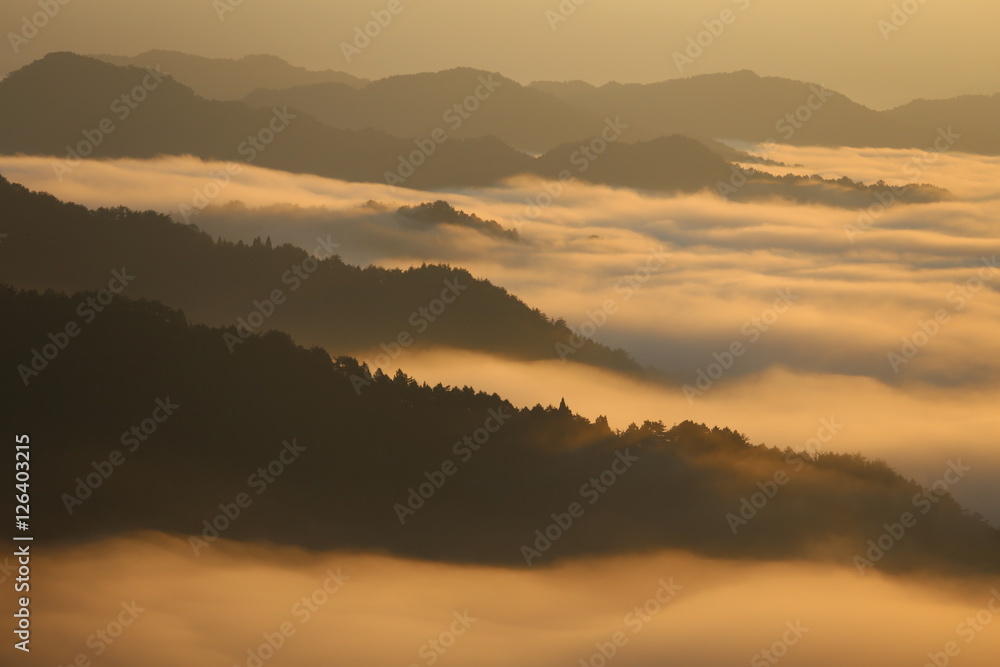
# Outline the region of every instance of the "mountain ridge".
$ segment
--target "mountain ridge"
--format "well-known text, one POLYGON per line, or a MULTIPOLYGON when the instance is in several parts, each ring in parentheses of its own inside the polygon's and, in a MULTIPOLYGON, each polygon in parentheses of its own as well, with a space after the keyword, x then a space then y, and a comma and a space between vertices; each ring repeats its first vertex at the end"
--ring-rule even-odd
MULTIPOLYGON (((289 331, 305 344, 325 347, 335 355, 364 350, 395 350, 446 347, 473 350, 528 360, 560 359, 556 345, 568 343, 574 334, 567 326, 530 307, 509 292, 458 267, 426 264, 406 270, 345 265, 331 239, 320 239, 315 263, 306 251, 288 244, 272 248, 268 239, 248 244, 213 239, 194 225, 182 224, 153 211, 136 212, 123 207, 93 210, 29 190, 0 176, 0 201, 6 214, 5 229, 11 237, 0 245, 0 281, 21 288, 73 291, 98 288, 107 282, 110 270, 125 267, 140 277, 127 290, 131 297, 153 299, 183 310, 192 321, 218 326, 268 315, 254 330, 279 329, 289 331), (424 314, 422 310, 440 298, 448 304, 443 312, 424 314), (458 294, 439 297, 450 283, 458 294), (178 257, 186 258, 184 272, 177 274, 178 257), (404 333, 410 337, 406 345, 398 342, 404 333), (282 292, 281 303, 272 295, 282 292)), ((612 349, 584 338, 570 360, 642 377, 647 375, 624 351, 612 349)), ((503 244, 517 239, 493 222, 462 214, 441 203, 397 215, 481 228, 503 244)))
MULTIPOLYGON (((63 51, 45 56, 0 81, 0 112, 6 131, 0 134, 0 153, 53 156, 60 179, 80 158, 152 158, 163 155, 191 155, 201 159, 253 164, 294 173, 306 173, 353 182, 371 182, 424 190, 494 186, 511 177, 525 174, 560 181, 573 179, 651 191, 681 193, 734 191, 736 201, 773 198, 854 208, 870 203, 872 186, 812 178, 816 187, 802 188, 790 179, 759 171, 742 171, 700 141, 679 133, 643 140, 634 121, 617 113, 605 116, 587 139, 560 144, 536 159, 513 148, 495 136, 449 137, 443 127, 416 139, 396 137, 377 129, 352 130, 334 127, 286 106, 254 109, 241 102, 209 101, 165 73, 150 69, 118 66, 63 51), (737 176, 753 182, 747 187, 728 187, 737 176)), ((924 189, 906 189, 904 201, 937 201, 947 196, 924 189)))
POLYGON ((369 81, 343 72, 332 70, 312 70, 294 66, 277 56, 266 54, 249 54, 236 59, 212 58, 163 49, 153 49, 131 57, 95 53, 91 57, 113 64, 146 67, 162 66, 166 72, 190 86, 202 97, 224 101, 237 101, 260 85, 261 77, 266 81, 292 82, 299 85, 329 81, 360 87, 369 81))
MULTIPOLYGON (((472 388, 421 385, 401 371, 392 377, 378 372, 357 392, 356 378, 364 372, 356 360, 300 347, 281 331, 251 336, 232 354, 222 344, 224 330, 191 325, 180 311, 125 296, 116 298, 48 360, 26 389, 10 370, 0 379, 9 403, 1 418, 35 424, 31 442, 45 442, 32 456, 36 512, 49 518, 35 533, 50 543, 85 542, 103 536, 150 530, 186 535, 196 556, 219 538, 293 545, 311 549, 373 550, 426 560, 521 568, 552 566, 571 558, 679 549, 710 557, 762 560, 811 560, 899 574, 996 574, 1000 532, 960 506, 948 492, 936 493, 902 477, 887 464, 857 455, 822 454, 754 445, 739 431, 682 421, 670 427, 653 420, 615 432, 599 416, 593 423, 565 406, 522 408, 472 388), (128 426, 159 405, 158 425, 142 442, 130 437, 128 426), (283 464, 267 479, 251 473, 279 455, 283 464), (751 513, 744 508, 766 490, 770 499, 751 513), (883 548, 886 535, 902 535, 883 548), (85 384, 87 392, 65 391, 85 384)), ((78 315, 76 304, 98 298, 98 293, 42 294, 0 286, 0 322, 18 321, 18 328, 0 327, 0 361, 11 370, 34 361, 30 353, 78 315)))

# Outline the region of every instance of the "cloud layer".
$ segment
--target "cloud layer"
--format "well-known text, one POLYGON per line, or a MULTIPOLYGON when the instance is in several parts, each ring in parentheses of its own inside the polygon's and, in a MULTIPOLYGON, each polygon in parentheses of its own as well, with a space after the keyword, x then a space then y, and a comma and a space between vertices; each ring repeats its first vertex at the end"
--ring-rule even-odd
POLYGON ((792 563, 772 564, 700 559, 680 552, 577 562, 550 569, 518 570, 440 565, 345 553, 312 553, 263 545, 247 546, 221 541, 196 558, 183 538, 146 533, 75 548, 49 549, 37 561, 36 622, 47 631, 32 649, 40 664, 70 665, 81 654, 101 665, 164 667, 179 664, 259 665, 315 667, 337 663, 419 665, 500 665, 603 664, 599 651, 615 652, 613 664, 629 667, 671 663, 708 667, 723 664, 769 664, 762 651, 769 650, 787 665, 836 665, 849 661, 893 667, 921 665, 952 640, 960 647, 962 665, 991 666, 1000 647, 999 616, 987 610, 990 602, 1000 611, 997 582, 893 579, 851 570, 792 563))
MULTIPOLYGON (((589 418, 605 413, 618 428, 650 418, 672 423, 688 418, 738 428, 758 442, 795 447, 813 435, 820 418, 833 417, 848 425, 830 448, 882 456, 922 482, 933 481, 950 458, 963 455, 977 468, 975 477, 955 492, 959 499, 999 520, 1000 504, 988 482, 1000 469, 995 450, 1000 424, 993 408, 1000 397, 1000 346, 994 333, 1000 314, 1000 273, 993 264, 1000 247, 993 222, 1000 218, 1000 160, 988 157, 892 150, 852 150, 780 147, 770 149, 770 157, 803 167, 797 171, 896 185, 919 179, 949 188, 956 200, 938 204, 884 206, 876 200, 864 211, 773 203, 732 203, 710 193, 673 198, 574 183, 557 184, 521 179, 500 187, 470 191, 425 193, 372 184, 353 184, 246 167, 192 221, 213 235, 249 240, 258 235, 311 248, 317 235, 332 235, 347 262, 404 267, 438 260, 465 267, 605 344, 627 348, 641 362, 664 370, 673 381, 664 386, 639 384, 565 364, 525 365, 453 354, 418 356, 409 351, 394 362, 419 379, 497 391, 519 404, 556 404, 562 397, 589 418), (506 243, 456 226, 413 227, 401 223, 393 208, 441 198, 462 210, 519 230, 523 244, 506 243), (914 164, 925 165, 916 179, 914 164)), ((45 158, 0 158, 0 171, 13 180, 86 205, 124 205, 178 213, 224 166, 187 159, 86 162, 60 182, 45 158)))

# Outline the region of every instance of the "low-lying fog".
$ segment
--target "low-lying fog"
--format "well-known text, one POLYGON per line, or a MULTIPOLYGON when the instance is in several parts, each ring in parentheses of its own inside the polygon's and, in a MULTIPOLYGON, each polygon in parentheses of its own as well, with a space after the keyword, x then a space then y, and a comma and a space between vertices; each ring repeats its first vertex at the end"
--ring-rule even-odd
MULTIPOLYGON (((955 200, 927 205, 892 204, 890 190, 864 210, 782 202, 732 203, 711 192, 677 197, 590 185, 519 179, 495 188, 429 193, 270 171, 243 165, 227 185, 212 187, 226 165, 185 158, 84 162, 60 182, 46 158, 0 157, 0 171, 9 179, 90 206, 123 204, 185 217, 214 236, 248 240, 258 235, 312 249, 316 236, 332 237, 346 262, 399 267, 446 261, 503 286, 529 304, 606 344, 627 349, 640 363, 666 371, 675 386, 650 385, 567 362, 528 364, 453 352, 406 352, 392 363, 421 380, 496 391, 520 405, 557 404, 561 397, 585 416, 607 415, 614 427, 653 418, 669 424, 688 419, 737 428, 756 442, 797 447, 816 434, 822 418, 844 425, 826 447, 886 458, 901 471, 929 484, 958 457, 974 471, 954 492, 961 501, 1000 522, 1000 501, 989 482, 1000 474, 1000 417, 995 409, 1000 397, 1000 295, 1000 242, 995 226, 1000 218, 1000 158, 918 151, 770 147, 757 151, 801 169, 768 168, 898 185, 919 180, 949 189, 955 200), (439 199, 520 233, 519 244, 454 225, 423 226, 395 215, 395 208, 439 199)), ((331 350, 372 359, 372 350, 331 350)))

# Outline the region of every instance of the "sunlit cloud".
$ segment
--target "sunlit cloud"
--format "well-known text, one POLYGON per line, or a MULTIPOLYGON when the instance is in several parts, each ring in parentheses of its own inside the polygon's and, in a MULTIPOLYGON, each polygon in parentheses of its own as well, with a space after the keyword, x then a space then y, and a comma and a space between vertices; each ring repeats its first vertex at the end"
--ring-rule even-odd
POLYGON ((49 549, 36 562, 42 589, 33 612, 48 632, 32 653, 43 664, 71 664, 79 656, 109 666, 199 664, 318 667, 332 663, 526 665, 600 663, 601 646, 607 654, 616 641, 614 664, 633 667, 669 662, 701 666, 748 663, 767 649, 786 654, 785 664, 833 664, 843 659, 846 645, 860 660, 890 667, 917 664, 951 640, 961 644, 962 665, 993 665, 1000 638, 990 625, 959 627, 969 616, 1000 605, 995 581, 893 579, 845 568, 793 563, 754 563, 706 559, 673 552, 562 564, 555 568, 526 570, 451 566, 348 553, 307 553, 297 549, 223 542, 196 559, 184 538, 145 533, 68 549, 49 549))
MULTIPOLYGON (((993 453, 1000 429, 993 407, 1000 396, 1000 344, 993 332, 1000 317, 1000 274, 993 265, 1000 248, 992 220, 1000 219, 1000 160, 956 153, 939 156, 942 166, 926 171, 926 179, 954 192, 954 202, 892 206, 852 240, 844 228, 857 223, 860 211, 835 207, 731 202, 710 193, 675 197, 569 182, 546 206, 546 183, 522 177, 492 188, 428 193, 373 184, 358 184, 247 167, 191 220, 214 236, 249 241, 259 236, 312 248, 317 235, 331 235, 347 262, 405 268, 425 262, 449 262, 506 288, 531 305, 667 374, 667 382, 647 384, 565 363, 523 364, 450 352, 422 355, 409 351, 392 363, 430 384, 470 385, 504 395, 519 405, 556 404, 563 395, 584 416, 607 415, 616 428, 651 418, 673 423, 687 418, 742 429, 755 441, 792 447, 809 437, 819 418, 834 415, 850 425, 832 447, 886 458, 905 473, 930 480, 950 455, 975 457, 982 476, 955 493, 975 508, 1000 520, 1000 505, 990 492, 987 473, 1000 467, 993 453), (524 243, 512 244, 454 226, 408 227, 392 212, 398 207, 437 199, 519 231, 524 243), (705 392, 698 378, 715 372, 705 392), (743 354, 726 359, 735 343, 743 354)), ((0 172, 10 179, 89 206, 125 204, 138 209, 151 208, 173 214, 223 166, 188 158, 86 162, 61 183, 44 158, 0 158, 0 172)), ((770 147, 775 158, 829 176, 892 181, 920 151, 770 147)), ((349 350, 365 360, 375 351, 349 350)))

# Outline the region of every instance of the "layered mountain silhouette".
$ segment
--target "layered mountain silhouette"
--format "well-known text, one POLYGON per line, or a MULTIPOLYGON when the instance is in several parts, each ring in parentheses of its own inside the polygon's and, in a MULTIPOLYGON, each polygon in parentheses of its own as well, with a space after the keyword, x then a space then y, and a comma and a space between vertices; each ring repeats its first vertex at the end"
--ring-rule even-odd
MULTIPOLYGON (((412 142, 375 131, 355 132, 329 127, 308 116, 279 110, 253 110, 239 102, 208 101, 166 75, 138 102, 121 102, 122 95, 131 96, 136 86, 153 85, 156 79, 146 69, 114 66, 95 59, 68 53, 53 53, 13 73, 0 83, 0 117, 5 118, 5 130, 0 135, 0 152, 50 155, 64 159, 82 143, 93 148, 89 156, 149 158, 161 155, 189 155, 212 160, 230 160, 294 172, 309 173, 351 181, 386 182, 386 172, 397 168, 401 157, 415 150, 412 142), (111 122, 113 132, 100 132, 101 121, 111 122)), ((434 156, 405 182, 412 187, 491 184, 508 175, 530 170, 531 159, 493 139, 452 140, 437 147, 434 156)))
MULTIPOLYGON (((213 239, 192 225, 180 224, 157 212, 136 212, 123 208, 89 210, 22 187, 0 177, 0 207, 4 212, 4 230, 9 235, 0 246, 0 281, 20 288, 66 291, 102 288, 117 269, 136 277, 127 287, 127 296, 157 300, 183 310, 194 322, 230 327, 242 319, 255 331, 278 329, 290 332, 303 344, 323 346, 334 354, 374 349, 377 354, 401 353, 400 336, 406 334, 404 349, 450 348, 472 350, 521 359, 560 359, 557 344, 567 345, 574 336, 564 322, 552 320, 489 281, 476 279, 463 269, 431 264, 404 271, 346 265, 337 254, 335 239, 317 238, 314 264, 306 251, 290 245, 272 247, 268 239, 248 245, 213 239), (272 296, 276 289, 282 294, 281 304, 272 296)), ((403 210, 398 214, 418 224, 464 224, 500 236, 502 243, 517 239, 494 223, 460 212, 441 202, 403 210)), ((567 359, 633 374, 646 374, 626 353, 587 340, 567 359)), ((243 341, 233 341, 230 347, 237 348, 243 341)))
POLYGON ((496 74, 467 68, 460 68, 441 72, 388 77, 356 89, 340 84, 319 84, 255 91, 244 99, 254 107, 290 106, 310 114, 330 125, 350 129, 375 128, 400 137, 424 137, 439 128, 456 138, 495 136, 516 149, 540 154, 565 143, 578 142, 590 137, 603 124, 603 117, 496 74))
MULTIPOLYGON (((522 173, 562 180, 573 178, 617 186, 676 192, 719 191, 719 185, 733 180, 733 166, 700 142, 688 137, 674 136, 632 142, 625 134, 632 126, 621 117, 607 117, 592 129, 594 138, 562 145, 535 159, 493 137, 451 138, 444 134, 402 139, 374 129, 352 130, 332 127, 290 107, 253 109, 242 103, 207 100, 168 76, 152 70, 118 66, 70 53, 53 53, 13 73, 0 83, 0 115, 4 120, 4 132, 0 134, 0 153, 54 156, 56 173, 68 173, 79 158, 150 158, 162 155, 191 155, 208 160, 238 161, 275 169, 355 181, 385 183, 423 189, 492 185, 522 173)), ((858 195, 866 195, 868 189, 858 183, 843 198, 844 184, 830 188, 819 194, 765 173, 750 173, 757 188, 741 188, 734 198, 777 197, 798 201, 856 207, 858 195)), ((926 190, 902 195, 905 201, 924 201, 939 196, 926 190)))
POLYGON ((1000 117, 1000 93, 991 96, 979 95, 972 95, 940 100, 918 100, 885 112, 887 116, 900 122, 919 127, 951 127, 959 136, 955 139, 954 150, 995 155, 1000 153, 1000 132, 996 126, 1000 117))
POLYGON ((602 417, 592 424, 565 406, 519 409, 499 397, 464 388, 420 386, 400 371, 393 378, 379 373, 358 387, 363 370, 354 359, 301 348, 280 332, 251 337, 232 354, 223 342, 224 330, 189 324, 183 314, 154 302, 116 297, 88 322, 81 319, 79 304, 100 298, 99 293, 41 294, 0 289, 0 358, 4 427, 32 423, 32 496, 36 537, 50 541, 80 540, 148 529, 191 535, 194 553, 211 548, 215 539, 262 540, 317 549, 364 549, 426 559, 538 567, 579 556, 678 548, 709 556, 765 559, 810 558, 857 566, 860 557, 876 568, 893 572, 997 573, 1000 532, 962 509, 950 495, 932 494, 881 463, 844 455, 814 455, 752 445, 738 432, 683 422, 668 428, 656 420, 615 432, 602 417), (20 368, 33 364, 38 370, 23 383, 20 368), (778 470, 786 475, 784 484, 767 486, 778 470), (79 325, 70 338, 67 323, 79 325))
POLYGON ((763 142, 769 140, 799 145, 850 146, 923 147, 932 143, 936 135, 936 128, 927 130, 898 121, 854 102, 843 95, 814 84, 773 77, 761 77, 747 70, 733 73, 709 74, 649 84, 608 84, 597 88, 577 81, 569 83, 542 82, 531 85, 592 113, 628 115, 640 128, 658 135, 687 132, 718 138, 763 142))
POLYGON ((648 84, 609 83, 600 87, 581 81, 536 81, 526 86, 498 74, 466 68, 438 72, 394 76, 372 82, 337 71, 311 71, 293 66, 274 56, 255 55, 236 60, 208 58, 159 49, 131 57, 104 55, 94 56, 114 65, 157 66, 207 99, 244 100, 253 107, 291 106, 335 127, 350 129, 374 128, 399 137, 422 137, 443 126, 456 138, 496 137, 514 148, 540 154, 565 143, 586 139, 605 116, 618 114, 629 121, 631 140, 647 140, 674 134, 690 135, 701 141, 732 139, 757 142, 771 140, 798 145, 913 148, 930 149, 939 130, 950 127, 962 136, 951 149, 984 154, 1000 154, 1000 143, 992 121, 1000 110, 1000 96, 963 96, 942 100, 918 100, 888 111, 874 111, 818 84, 775 77, 762 77, 750 71, 701 75, 648 84), (466 118, 453 110, 477 92, 480 76, 502 84, 466 118), (448 119, 463 118, 460 126, 451 130, 448 119))
POLYGON ((199 95, 208 99, 232 101, 241 99, 252 91, 259 88, 334 83, 356 88, 366 85, 369 81, 346 73, 332 70, 318 71, 309 70, 291 65, 279 57, 263 54, 249 55, 239 59, 208 58, 169 50, 151 50, 132 57, 109 55, 93 55, 98 59, 118 66, 159 67, 178 81, 190 87, 199 95))
POLYGON ((796 145, 909 148, 941 151, 935 144, 941 132, 961 135, 946 149, 985 154, 1000 154, 1000 144, 993 120, 1000 111, 1000 96, 964 96, 942 100, 919 100, 888 111, 874 111, 820 85, 776 77, 763 77, 747 71, 702 75, 650 84, 627 84, 611 83, 598 87, 582 82, 534 82, 530 86, 597 115, 620 114, 634 120, 638 138, 685 132, 695 136, 761 142, 771 141, 796 145))
POLYGON ((698 76, 652 84, 608 84, 599 88, 582 82, 537 82, 526 87, 496 74, 469 69, 458 69, 435 73, 388 77, 357 89, 335 83, 288 87, 281 90, 258 90, 244 98, 252 106, 290 105, 334 126, 355 129, 371 127, 399 136, 424 136, 437 127, 448 127, 446 120, 463 119, 453 134, 461 137, 496 136, 514 147, 540 153, 564 143, 586 138, 603 118, 618 116, 628 121, 631 140, 648 140, 676 134, 760 142, 771 140, 801 145, 923 147, 933 141, 935 125, 928 131, 857 104, 840 94, 812 84, 774 77, 760 77, 749 71, 698 76), (485 100, 470 100, 476 111, 465 115, 453 109, 482 88, 481 81, 493 81, 497 88, 485 100))

